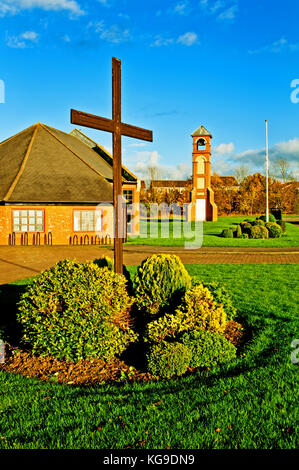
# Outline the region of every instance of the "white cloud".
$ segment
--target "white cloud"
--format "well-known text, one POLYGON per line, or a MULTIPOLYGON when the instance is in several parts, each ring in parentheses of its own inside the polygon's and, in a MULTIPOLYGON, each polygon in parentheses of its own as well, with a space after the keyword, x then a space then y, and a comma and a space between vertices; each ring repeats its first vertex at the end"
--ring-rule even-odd
POLYGON ((238 5, 232 5, 232 6, 228 8, 222 12, 218 15, 217 19, 222 21, 229 20, 234 20, 238 11, 238 5))
POLYGON ((251 54, 256 54, 264 52, 277 53, 283 52, 286 51, 295 51, 299 50, 299 44, 293 43, 293 44, 288 42, 288 40, 283 37, 278 40, 272 43, 257 49, 247 51, 251 54))
POLYGON ((186 46, 191 46, 195 44, 199 44, 198 37, 196 33, 192 32, 187 32, 184 34, 179 36, 176 40, 173 38, 165 38, 159 35, 155 36, 154 40, 150 45, 151 47, 155 47, 168 46, 175 43, 180 44, 186 46))
POLYGON ((230 154, 234 152, 234 147, 235 149, 233 142, 226 144, 224 143, 217 146, 213 148, 213 154, 216 155, 230 154))
POLYGON ((154 41, 149 45, 152 47, 156 47, 167 46, 174 43, 174 39, 172 38, 163 38, 162 36, 158 35, 156 37, 155 35, 154 41))
POLYGON ((200 5, 204 12, 210 15, 216 16, 219 21, 230 21, 234 20, 238 11, 238 0, 201 0, 200 5))
POLYGON ((178 37, 177 42, 178 43, 187 46, 191 46, 197 43, 198 43, 198 37, 196 33, 192 32, 186 32, 186 33, 178 37))
POLYGON ((180 15, 188 15, 190 12, 191 11, 189 7, 189 2, 187 1, 183 1, 175 5, 172 11, 173 11, 173 13, 180 15))
POLYGON ((160 164, 161 157, 157 150, 151 151, 140 151, 135 153, 134 160, 134 164, 132 159, 130 162, 130 167, 135 174, 141 179, 147 180, 149 177, 149 168, 155 168, 157 171, 157 179, 170 179, 183 180, 191 175, 191 165, 184 163, 179 164, 176 166, 160 164))
POLYGON ((0 16, 4 16, 7 14, 16 14, 24 10, 30 10, 34 8, 38 8, 47 11, 59 11, 66 10, 74 16, 79 16, 85 13, 77 2, 78 1, 72 0, 0 0, 0 16))
POLYGON ((39 34, 33 31, 27 31, 18 35, 10 35, 6 34, 6 43, 8 47, 12 48, 23 49, 37 42, 39 37, 39 34))
MULTIPOLYGON (((290 165, 290 169, 295 176, 299 177, 299 138, 296 137, 287 141, 283 141, 276 144, 271 148, 269 150, 269 159, 270 167, 274 164, 281 159, 286 159, 290 165)), ((265 149, 251 149, 235 155, 232 157, 232 161, 239 164, 246 164, 251 166, 259 171, 264 169, 265 159, 265 149)))
POLYGON ((108 27, 105 27, 105 25, 103 21, 100 22, 96 24, 96 32, 100 34, 99 35, 101 39, 114 44, 119 44, 119 43, 128 41, 131 39, 130 32, 128 28, 123 28, 119 25, 115 24, 108 27))

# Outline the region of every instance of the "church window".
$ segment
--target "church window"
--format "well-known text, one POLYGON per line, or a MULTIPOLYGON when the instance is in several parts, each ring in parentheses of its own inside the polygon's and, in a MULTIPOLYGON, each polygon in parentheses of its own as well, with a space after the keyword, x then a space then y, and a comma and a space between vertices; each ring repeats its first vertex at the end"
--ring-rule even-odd
POLYGON ((13 210, 13 232, 44 232, 44 210, 13 210))
POLYGON ((133 190, 123 190, 123 195, 126 199, 127 204, 132 204, 133 202, 133 190))
POLYGON ((102 231, 102 212, 94 210, 74 210, 74 231, 102 231))

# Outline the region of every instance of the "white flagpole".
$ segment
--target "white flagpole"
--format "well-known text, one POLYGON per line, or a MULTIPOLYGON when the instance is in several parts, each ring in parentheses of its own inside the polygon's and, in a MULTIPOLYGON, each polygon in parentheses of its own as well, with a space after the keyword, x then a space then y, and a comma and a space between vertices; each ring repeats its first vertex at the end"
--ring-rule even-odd
POLYGON ((265 121, 266 125, 266 222, 269 222, 269 160, 268 141, 268 122, 267 120, 265 121))

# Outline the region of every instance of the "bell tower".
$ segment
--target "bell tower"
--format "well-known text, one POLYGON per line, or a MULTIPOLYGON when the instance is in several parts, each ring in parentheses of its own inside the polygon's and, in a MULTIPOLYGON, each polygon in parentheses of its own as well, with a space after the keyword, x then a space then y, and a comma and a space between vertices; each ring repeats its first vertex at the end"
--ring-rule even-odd
POLYGON ((211 143, 212 135, 203 125, 191 134, 193 141, 193 150, 192 154, 193 166, 193 187, 191 195, 192 208, 191 209, 191 220, 200 221, 217 221, 217 207, 214 201, 214 194, 211 188, 211 143))

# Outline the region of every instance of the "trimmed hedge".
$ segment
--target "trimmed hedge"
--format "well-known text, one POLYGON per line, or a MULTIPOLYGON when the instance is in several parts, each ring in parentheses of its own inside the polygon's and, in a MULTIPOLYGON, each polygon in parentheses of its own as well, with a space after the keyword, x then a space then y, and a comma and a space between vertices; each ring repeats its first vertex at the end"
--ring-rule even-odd
POLYGON ((182 343, 190 350, 192 355, 190 363, 190 367, 211 367, 232 361, 236 358, 236 349, 234 345, 223 336, 218 333, 206 331, 194 331, 190 333, 184 333, 182 337, 182 343))
POLYGON ((164 378, 170 378, 175 375, 180 376, 186 372, 191 360, 191 350, 187 347, 179 342, 170 343, 162 342, 161 343, 152 345, 149 350, 147 357, 148 370, 152 375, 164 378))
POLYGON ((179 303, 186 290, 191 287, 191 278, 181 261, 179 257, 175 255, 162 254, 160 255, 154 255, 144 260, 138 268, 135 278, 136 306, 147 315, 152 316, 160 313, 169 308, 174 309, 179 303))
POLYGON ((222 237, 227 238, 233 238, 233 232, 232 228, 226 228, 225 230, 224 228, 221 234, 222 237))
MULTIPOLYGON (((269 214, 269 222, 271 222, 275 223, 276 221, 276 219, 273 214, 269 214)), ((258 219, 264 221, 266 224, 266 215, 263 215, 258 218, 258 219)))
POLYGON ((282 235, 282 230, 281 226, 276 223, 268 222, 270 223, 266 223, 266 228, 268 229, 269 233, 269 237, 272 238, 280 238, 282 235))
POLYGON ((255 225, 251 227, 250 231, 249 238, 256 239, 264 239, 269 237, 269 234, 267 228, 263 226, 257 225, 255 225))
POLYGON ((100 268, 92 262, 80 263, 74 260, 59 261, 54 267, 43 272, 28 286, 19 303, 18 319, 23 326, 23 342, 30 345, 33 353, 55 357, 60 360, 77 361, 83 359, 99 358, 110 361, 114 356, 122 353, 127 347, 129 343, 137 340, 137 336, 131 327, 132 321, 130 311, 133 301, 129 296, 126 289, 126 278, 122 275, 116 274, 107 268, 100 268))

